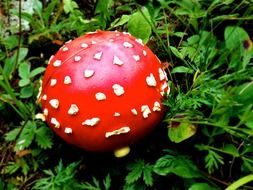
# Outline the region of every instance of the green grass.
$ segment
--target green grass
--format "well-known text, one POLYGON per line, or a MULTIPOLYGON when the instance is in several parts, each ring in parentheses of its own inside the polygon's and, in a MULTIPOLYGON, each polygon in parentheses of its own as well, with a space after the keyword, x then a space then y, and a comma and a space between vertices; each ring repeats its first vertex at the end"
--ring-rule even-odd
POLYGON ((119 1, 107 0, 89 1, 77 4, 78 1, 68 0, 59 1, 53 0, 47 3, 37 0, 31 1, 32 5, 25 6, 21 1, 3 0, 0 4, 1 17, 0 22, 0 169, 0 190, 31 189, 48 189, 52 190, 69 189, 106 190, 112 189, 137 190, 142 189, 203 190, 225 189, 229 190, 242 189, 253 189, 253 86, 253 48, 252 44, 253 24, 253 0, 238 1, 234 0, 214 1, 173 0, 119 1), (155 131, 140 142, 132 146, 131 154, 123 159, 115 159, 111 153, 91 153, 66 144, 54 134, 46 124, 34 116, 42 110, 36 102, 40 84, 48 59, 64 42, 96 29, 127 31, 144 41, 157 55, 161 59, 168 74, 171 91, 163 103, 169 107, 163 123, 156 127, 155 131))

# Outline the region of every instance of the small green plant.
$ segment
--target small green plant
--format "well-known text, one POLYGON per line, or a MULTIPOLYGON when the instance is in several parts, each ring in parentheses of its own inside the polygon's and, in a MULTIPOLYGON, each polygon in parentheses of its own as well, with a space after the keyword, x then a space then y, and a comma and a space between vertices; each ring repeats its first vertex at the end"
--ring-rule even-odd
POLYGON ((62 160, 61 159, 59 163, 56 167, 54 171, 50 170, 44 170, 43 172, 47 177, 42 178, 36 181, 35 185, 34 185, 33 189, 46 190, 50 189, 51 190, 61 190, 80 189, 79 186, 79 185, 76 179, 75 178, 75 173, 76 168, 78 165, 78 163, 72 163, 70 164, 66 167, 63 166, 62 160))
POLYGON ((128 165, 127 168, 127 170, 131 171, 128 174, 125 179, 126 183, 125 185, 125 189, 127 189, 130 187, 134 188, 137 184, 138 187, 138 182, 140 182, 139 185, 141 184, 146 185, 142 187, 149 186, 153 186, 153 166, 148 163, 144 163, 146 162, 143 160, 136 160, 135 162, 128 165), (144 181, 144 184, 143 183, 144 181))
POLYGON ((27 121, 27 122, 23 124, 24 125, 14 129, 5 135, 7 136, 5 137, 6 141, 14 141, 14 139, 16 143, 14 149, 17 152, 29 147, 32 143, 32 142, 36 142, 36 143, 41 149, 51 148, 53 143, 52 142, 52 134, 51 130, 47 127, 46 127, 44 123, 40 122, 27 121))
POLYGON ((92 178, 92 182, 85 182, 80 185, 81 190, 82 189, 93 190, 107 190, 111 189, 111 178, 109 174, 105 177, 105 178, 101 184, 95 177, 92 178))
POLYGON ((33 95, 33 91, 34 87, 32 81, 32 80, 35 76, 44 72, 45 68, 43 67, 38 67, 34 69, 31 72, 31 65, 28 63, 24 62, 19 64, 19 68, 18 69, 20 78, 22 78, 19 81, 19 87, 21 87, 20 94, 20 98, 28 98, 32 96, 33 95))

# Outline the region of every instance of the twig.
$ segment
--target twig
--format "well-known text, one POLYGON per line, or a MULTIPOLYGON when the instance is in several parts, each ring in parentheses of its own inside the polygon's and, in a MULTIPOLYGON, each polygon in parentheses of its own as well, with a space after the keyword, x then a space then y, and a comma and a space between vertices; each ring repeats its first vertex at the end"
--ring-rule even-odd
POLYGON ((227 186, 229 185, 229 183, 221 180, 215 177, 208 174, 204 173, 208 178, 219 183, 224 185, 227 186))

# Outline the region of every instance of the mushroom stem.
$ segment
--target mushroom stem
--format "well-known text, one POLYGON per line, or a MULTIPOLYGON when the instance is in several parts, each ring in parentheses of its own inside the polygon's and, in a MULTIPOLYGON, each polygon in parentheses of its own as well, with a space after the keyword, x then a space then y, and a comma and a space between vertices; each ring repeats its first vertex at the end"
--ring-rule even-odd
POLYGON ((114 150, 114 156, 118 158, 120 158, 124 157, 129 154, 130 150, 130 148, 131 147, 127 146, 125 147, 124 147, 114 150))

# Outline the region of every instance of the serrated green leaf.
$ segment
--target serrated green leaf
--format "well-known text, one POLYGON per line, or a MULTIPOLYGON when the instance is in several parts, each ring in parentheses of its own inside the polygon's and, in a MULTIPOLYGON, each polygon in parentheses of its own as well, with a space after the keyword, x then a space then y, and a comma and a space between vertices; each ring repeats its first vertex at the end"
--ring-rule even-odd
POLYGON ((142 11, 143 12, 137 11, 136 13, 132 14, 130 18, 129 17, 128 26, 128 30, 131 34, 137 38, 138 38, 142 39, 145 44, 148 41, 151 34, 151 27, 148 21, 150 18, 150 16, 147 9, 144 8, 142 11), (143 14, 144 14, 146 18, 144 18, 143 14))
POLYGON ((153 175, 152 177, 153 167, 150 165, 146 165, 143 171, 143 180, 147 186, 152 186, 153 184, 153 175))
POLYGON ((4 172, 7 174, 12 174, 16 172, 20 167, 20 165, 14 162, 8 162, 7 166, 4 167, 4 172))
POLYGON ((105 190, 109 190, 111 186, 111 178, 109 173, 103 181, 103 185, 104 183, 105 190))
POLYGON ((183 59, 184 58, 182 54, 177 50, 178 49, 172 46, 169 46, 170 49, 173 54, 177 57, 181 59, 183 59))
POLYGON ((18 134, 19 134, 20 130, 20 128, 16 128, 12 130, 5 134, 5 140, 8 141, 12 141, 16 139, 18 134))
POLYGON ((14 149, 16 152, 24 149, 25 148, 29 147, 29 146, 32 142, 34 138, 35 134, 36 126, 34 122, 30 121, 28 121, 24 127, 19 137, 18 138, 15 146, 14 149))
POLYGON ((208 170, 209 173, 211 173, 216 169, 218 169, 219 165, 223 165, 224 164, 223 159, 223 157, 222 157, 217 153, 211 150, 208 150, 208 154, 206 155, 205 160, 206 166, 205 166, 208 170))
POLYGON ((141 178, 143 169, 144 163, 142 160, 141 162, 139 162, 129 165, 128 169, 132 170, 128 173, 128 174, 125 179, 126 183, 133 183, 137 181, 137 180, 141 178))
POLYGON ((136 162, 132 163, 127 166, 127 169, 130 170, 130 171, 126 177, 125 180, 127 185, 133 184, 137 184, 136 182, 141 179, 142 179, 146 187, 147 186, 152 186, 153 184, 153 174, 152 176, 153 170, 153 165, 151 165, 147 163, 144 162, 144 160, 136 160, 136 162))
POLYGON ((52 132, 49 128, 45 127, 41 127, 37 129, 36 132, 35 140, 38 145, 42 148, 44 149, 49 148, 51 148, 53 144, 52 137, 52 132))
POLYGON ((198 44, 200 40, 200 36, 198 35, 192 35, 194 36, 189 36, 191 37, 187 38, 187 42, 189 46, 193 45, 198 44))
POLYGON ((169 174, 172 173, 178 176, 185 178, 193 178, 200 177, 200 174, 197 168, 192 162, 191 160, 187 158, 182 156, 177 156, 167 155, 157 160, 156 164, 155 162, 154 171, 158 174, 164 176, 169 174))
POLYGON ((112 5, 113 1, 111 0, 98 0, 97 3, 95 12, 98 13, 102 13, 107 14, 109 7, 112 5))
POLYGON ((100 185, 99 186, 99 181, 94 177, 92 177, 92 180, 95 185, 95 186, 99 187, 100 185))
POLYGON ((46 177, 37 180, 34 186, 33 185, 33 189, 44 190, 52 189, 53 190, 63 190, 82 189, 89 189, 89 187, 91 187, 90 189, 97 190, 102 188, 95 188, 94 186, 90 185, 91 186, 80 185, 75 178, 76 168, 78 166, 79 162, 74 162, 70 164, 66 167, 63 166, 62 161, 61 159, 60 161, 56 167, 55 166, 55 171, 50 170, 46 170, 42 171, 46 174, 46 177))
POLYGON ((47 174, 45 175, 53 176, 54 174, 52 170, 43 170, 43 173, 47 174))

